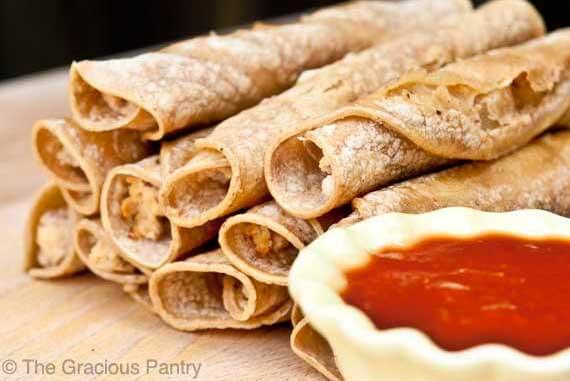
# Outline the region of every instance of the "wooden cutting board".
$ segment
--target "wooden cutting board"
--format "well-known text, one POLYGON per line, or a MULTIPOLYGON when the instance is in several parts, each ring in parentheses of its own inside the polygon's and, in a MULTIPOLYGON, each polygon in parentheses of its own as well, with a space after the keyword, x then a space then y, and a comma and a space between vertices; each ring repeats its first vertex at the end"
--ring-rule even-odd
POLYGON ((86 275, 58 281, 34 281, 22 273, 22 234, 24 222, 32 195, 46 179, 34 161, 30 148, 30 131, 33 121, 40 118, 68 115, 66 70, 57 70, 0 84, 0 243, 0 368, 0 380, 22 379, 91 380, 113 379, 122 380, 137 379, 168 380, 191 379, 196 375, 192 365, 199 368, 197 380, 323 380, 320 376, 291 352, 289 345, 290 326, 286 325, 252 331, 211 331, 196 333, 187 333, 173 330, 125 296, 117 285, 86 275), (122 374, 108 377, 120 366, 122 374), (91 374, 105 371, 107 375, 91 374))

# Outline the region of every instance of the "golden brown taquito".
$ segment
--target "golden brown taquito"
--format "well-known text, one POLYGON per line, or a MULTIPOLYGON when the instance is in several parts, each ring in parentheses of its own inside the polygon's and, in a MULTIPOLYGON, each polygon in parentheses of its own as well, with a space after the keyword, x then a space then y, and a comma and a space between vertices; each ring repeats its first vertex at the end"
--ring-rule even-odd
POLYGON ((43 279, 57 278, 74 274, 85 270, 85 266, 76 253, 73 243, 73 232, 79 217, 67 204, 58 186, 51 182, 44 186, 40 191, 33 204, 27 220, 24 236, 25 255, 24 264, 24 270, 32 277, 43 279))
POLYGON ((149 144, 143 141, 139 132, 126 130, 95 133, 81 129, 75 122, 67 118, 59 119, 43 119, 36 122, 33 129, 33 149, 37 159, 47 170, 60 187, 64 197, 70 206, 79 213, 86 215, 98 214, 101 188, 106 175, 113 167, 124 164, 138 161, 151 154, 151 148, 149 144))
POLYGON ((148 277, 120 256, 120 251, 116 249, 103 228, 98 218, 91 219, 83 219, 77 223, 74 232, 74 243, 76 252, 79 257, 86 265, 88 269, 96 275, 106 280, 122 284, 144 284, 148 282, 148 277))
POLYGON ((255 281, 232 266, 220 249, 191 257, 185 260, 168 264, 156 270, 150 278, 149 291, 154 309, 166 323, 177 329, 188 331, 217 328, 221 329, 228 328, 251 329, 284 321, 289 319, 292 303, 285 287, 265 284, 255 281))
POLYGON ((101 219, 104 228, 113 243, 120 251, 123 258, 144 272, 175 260, 195 249, 215 237, 222 221, 215 220, 193 228, 183 228, 174 224, 166 218, 157 198, 158 190, 162 183, 161 168, 159 156, 153 156, 136 163, 115 167, 108 175, 102 190, 101 219))
POLYGON ((564 216, 570 216, 570 193, 566 191, 570 185, 570 132, 563 130, 546 134, 510 155, 492 161, 463 164, 443 171, 402 182, 355 199, 352 204, 354 211, 349 217, 340 221, 339 225, 352 224, 370 217, 390 212, 413 213, 423 213, 446 207, 467 207, 488 211, 502 212, 520 209, 543 209, 564 216))
MULTIPOLYGON (((357 196, 399 180, 434 170, 451 160, 495 158, 517 148, 558 120, 567 107, 562 100, 566 95, 564 74, 567 70, 569 32, 562 31, 530 43, 460 60, 430 74, 427 69, 405 74, 400 81, 354 103, 309 122, 297 131, 282 136, 277 144, 269 149, 266 165, 266 179, 272 195, 288 212, 303 218, 313 218, 348 202, 357 196)), ((472 28, 475 24, 466 24, 465 29, 472 28)))
MULTIPOLYGON (((570 131, 559 131, 544 135, 510 155, 491 161, 469 163, 439 172, 409 180, 368 194, 353 201, 354 213, 340 222, 337 226, 347 226, 371 217, 391 212, 412 213, 423 213, 447 207, 466 207, 495 212, 503 212, 521 209, 541 209, 565 216, 570 216, 570 170, 570 131)), ((334 363, 334 355, 329 345, 310 325, 306 319, 300 320, 301 312, 296 310, 296 325, 291 338, 292 347, 296 354, 327 376, 330 380, 338 380, 339 374, 334 363)))
POLYGON ((265 283, 286 286, 289 270, 299 251, 306 245, 311 242, 331 225, 347 215, 345 210, 337 210, 317 219, 305 220, 292 216, 286 212, 274 201, 269 201, 249 209, 247 212, 230 217, 223 223, 218 236, 219 243, 225 255, 236 268, 255 279, 265 283))
POLYGON ((141 306, 151 313, 156 314, 156 312, 152 304, 148 290, 148 283, 144 284, 127 284, 123 285, 123 290, 133 301, 141 306))
MULTIPOLYGON (((166 213, 173 221, 182 226, 193 226, 243 208, 250 207, 260 202, 268 193, 264 177, 263 162, 265 152, 283 134, 291 130, 297 130, 300 124, 320 115, 325 114, 373 92, 390 80, 395 79, 408 70, 424 66, 436 68, 457 58, 471 55, 496 47, 518 43, 542 34, 544 29, 541 19, 534 8, 523 0, 499 0, 487 4, 473 14, 444 22, 445 26, 432 28, 433 33, 424 32, 396 38, 360 53, 351 55, 332 65, 306 73, 293 88, 277 96, 267 99, 258 105, 222 122, 208 137, 197 141, 197 146, 203 149, 188 164, 166 179, 161 194, 161 201, 166 207, 166 213)), ((298 186, 294 181, 285 185, 291 188, 298 186)))
POLYGON ((96 131, 129 128, 143 131, 147 139, 160 140, 165 134, 185 128, 219 121, 291 86, 302 71, 331 63, 350 52, 364 49, 395 32, 400 33, 418 26, 427 27, 446 15, 468 12, 471 8, 468 0, 408 0, 401 2, 357 2, 329 8, 303 18, 299 22, 281 26, 255 28, 221 36, 213 34, 184 41, 167 47, 159 51, 131 58, 100 61, 83 61, 72 65, 70 75, 70 93, 73 116, 83 128, 96 131))

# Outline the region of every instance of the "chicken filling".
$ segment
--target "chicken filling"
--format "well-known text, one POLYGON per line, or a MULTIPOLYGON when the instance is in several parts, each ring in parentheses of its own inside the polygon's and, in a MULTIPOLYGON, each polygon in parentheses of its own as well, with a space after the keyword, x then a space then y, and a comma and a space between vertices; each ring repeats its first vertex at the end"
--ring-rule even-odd
POLYGON ((40 266, 46 268, 56 266, 62 263, 64 259, 71 250, 73 245, 72 240, 72 224, 71 217, 67 209, 61 208, 54 210, 48 211, 41 216, 37 230, 36 242, 39 248, 38 253, 37 260, 40 266))
POLYGON ((129 237, 133 239, 142 239, 159 240, 170 233, 169 223, 164 214, 163 209, 158 201, 158 191, 156 187, 138 178, 130 176, 126 180, 128 187, 128 196, 121 202, 121 211, 122 217, 130 224, 129 237))
POLYGON ((253 244, 255 250, 258 254, 265 255, 282 251, 292 245, 283 237, 264 226, 255 224, 248 224, 245 230, 245 234, 253 244))

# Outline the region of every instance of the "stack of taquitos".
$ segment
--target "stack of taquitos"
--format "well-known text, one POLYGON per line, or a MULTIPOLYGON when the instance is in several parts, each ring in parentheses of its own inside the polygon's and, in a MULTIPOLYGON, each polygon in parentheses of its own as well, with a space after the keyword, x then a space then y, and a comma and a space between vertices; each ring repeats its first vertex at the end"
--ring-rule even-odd
MULTIPOLYGON (((161 201, 166 207, 166 214, 178 225, 191 227, 258 203, 268 194, 263 171, 263 160, 266 149, 283 133, 297 128, 300 123, 334 110, 376 90, 388 81, 396 79, 406 71, 422 67, 437 68, 458 58, 480 53, 492 48, 519 43, 542 34, 544 29, 540 17, 527 2, 519 0, 498 0, 485 5, 473 14, 448 21, 434 31, 425 31, 395 39, 344 59, 330 66, 307 73, 293 88, 229 119, 218 125, 210 136, 197 142, 201 150, 187 165, 179 169, 166 179, 161 194, 161 201)), ((290 182, 287 186, 294 188, 297 184, 290 182)))
POLYGON ((108 175, 102 190, 101 203, 101 218, 103 226, 114 245, 121 251, 124 258, 143 272, 151 271, 192 251, 215 237, 222 221, 216 220, 191 228, 183 228, 169 221, 158 201, 158 192, 164 177, 188 160, 197 152, 194 145, 195 140, 208 134, 210 130, 206 129, 192 133, 175 141, 163 144, 159 155, 152 156, 139 162, 115 167, 108 175))
MULTIPOLYGON (((364 197, 353 201, 354 213, 340 222, 339 226, 352 224, 370 217, 392 212, 413 213, 423 213, 447 207, 462 206, 488 211, 500 212, 530 208, 542 209, 565 216, 570 216, 570 170, 570 132, 562 131, 543 136, 510 155, 493 161, 470 163, 429 175, 406 181, 369 194, 364 197)), ((332 350, 321 336, 313 330, 308 322, 297 317, 297 322, 291 338, 292 349, 309 363, 332 380, 341 379, 334 363, 334 356, 332 350)))
POLYGON ((270 153, 266 168, 268 185, 275 199, 289 212, 302 218, 314 218, 367 192, 394 181, 432 170, 451 161, 460 159, 485 160, 499 157, 525 144, 531 139, 556 123, 565 123, 561 119, 570 107, 570 29, 565 29, 516 47, 501 49, 451 64, 430 74, 425 72, 413 73, 373 95, 308 124, 303 131, 284 137, 270 153))
POLYGON ((289 87, 302 71, 330 63, 350 52, 364 49, 395 32, 400 32, 420 26, 426 27, 447 15, 470 11, 468 0, 408 0, 401 3, 381 2, 357 2, 325 9, 303 18, 297 23, 274 27, 266 26, 237 32, 224 36, 213 35, 191 39, 167 47, 158 52, 145 54, 132 58, 103 61, 83 61, 72 65, 70 76, 71 105, 74 118, 83 128, 96 131, 126 128, 144 131, 146 138, 159 141, 165 134, 188 127, 219 121, 289 87))
MULTIPOLYGON (((298 170, 307 162, 307 171, 325 172, 326 165, 345 182, 337 182, 336 201, 331 207, 336 207, 358 196, 355 190, 366 191, 396 180, 429 171, 461 159, 483 160, 501 156, 525 144, 533 137, 555 124, 570 106, 570 30, 562 30, 516 47, 497 50, 452 64, 429 75, 413 75, 383 90, 381 98, 368 98, 321 119, 341 121, 320 128, 317 142, 334 142, 335 146, 326 146, 325 155, 315 153, 318 148, 306 145, 312 143, 294 138, 278 150, 283 157, 276 155, 275 168, 280 168, 310 185, 317 183, 321 193, 324 186, 319 183, 319 176, 298 170), (398 114, 393 115, 384 110, 389 104, 398 114), (301 161, 291 165, 286 159, 301 161), (416 111, 417 115, 404 113, 408 110, 416 111), (299 151, 286 150, 295 146, 299 151)), ((266 222, 266 228, 252 226, 252 222, 263 224, 254 219, 255 210, 229 219, 220 233, 220 244, 234 264, 247 273, 261 280, 286 284, 287 271, 301 246, 292 239, 292 231, 299 230, 309 222, 294 217, 275 206, 279 213, 279 220, 287 221, 288 229, 279 236, 279 231, 266 222), (292 243, 279 250, 264 247, 264 241, 272 244, 285 242, 283 236, 292 243)), ((312 203, 306 201, 312 194, 310 188, 304 192, 291 192, 287 197, 295 200, 291 212, 300 217, 318 217, 323 213, 314 211, 312 203)), ((278 174, 272 177, 286 183, 292 180, 278 174)), ((287 209, 292 202, 286 203, 283 197, 276 197, 287 209)))
MULTIPOLYGON (((32 212, 28 229, 26 269, 34 276, 45 277, 64 276, 87 268, 102 278, 123 284, 127 293, 147 306, 150 300, 145 283, 152 271, 170 262, 191 254, 202 244, 215 237, 221 221, 214 219, 186 228, 170 223, 156 197, 164 178, 198 154, 194 141, 210 132, 206 130, 172 141, 160 141, 160 155, 142 139, 160 140, 168 133, 222 119, 285 89, 294 83, 303 70, 319 67, 334 61, 353 51, 359 51, 394 34, 418 28, 426 28, 445 16, 468 13, 472 8, 467 0, 409 0, 402 2, 357 2, 317 12, 295 24, 241 31, 225 36, 200 37, 131 59, 94 62, 85 61, 72 66, 70 85, 73 119, 52 119, 39 121, 34 128, 34 150, 56 182, 44 190, 32 212)), ((221 326, 250 327, 288 319, 291 303, 284 288, 261 283, 242 274, 228 263, 218 263, 211 269, 227 274, 219 277, 224 287, 223 304, 230 316, 221 316, 221 326)), ((219 257, 221 252, 217 251, 186 260, 183 265, 194 268, 201 259, 219 257)), ((331 223, 323 218, 314 223, 318 233, 331 223)), ((215 320, 196 325, 205 328, 220 326, 215 320)), ((172 265, 180 268, 181 261, 172 265)))

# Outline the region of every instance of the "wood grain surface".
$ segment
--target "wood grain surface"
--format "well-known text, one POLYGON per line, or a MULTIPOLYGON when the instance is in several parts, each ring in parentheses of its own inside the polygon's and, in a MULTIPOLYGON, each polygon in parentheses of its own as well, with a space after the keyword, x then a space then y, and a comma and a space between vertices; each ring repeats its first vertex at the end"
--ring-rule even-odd
POLYGON ((32 157, 30 146, 30 131, 33 121, 40 118, 68 115, 66 70, 57 70, 7 82, 0 82, 0 133, 2 144, 0 152, 0 239, 2 243, 0 255, 0 380, 27 380, 36 379, 71 380, 134 379, 163 380, 195 379, 192 367, 180 365, 182 361, 200 366, 196 380, 323 380, 318 374, 296 357, 289 348, 290 327, 285 325, 252 331, 211 331, 196 333, 179 332, 166 326, 162 322, 126 297, 117 285, 100 280, 89 274, 58 281, 34 281, 21 271, 23 254, 22 231, 32 195, 46 179, 32 157), (122 365, 121 372, 132 374, 110 375, 116 367, 109 364, 122 365), (14 364, 17 368, 14 374, 9 374, 14 364), (147 375, 147 366, 163 368, 151 368, 147 375), (89 368, 89 364, 102 364, 89 368), (79 370, 80 363, 87 364, 79 370))

